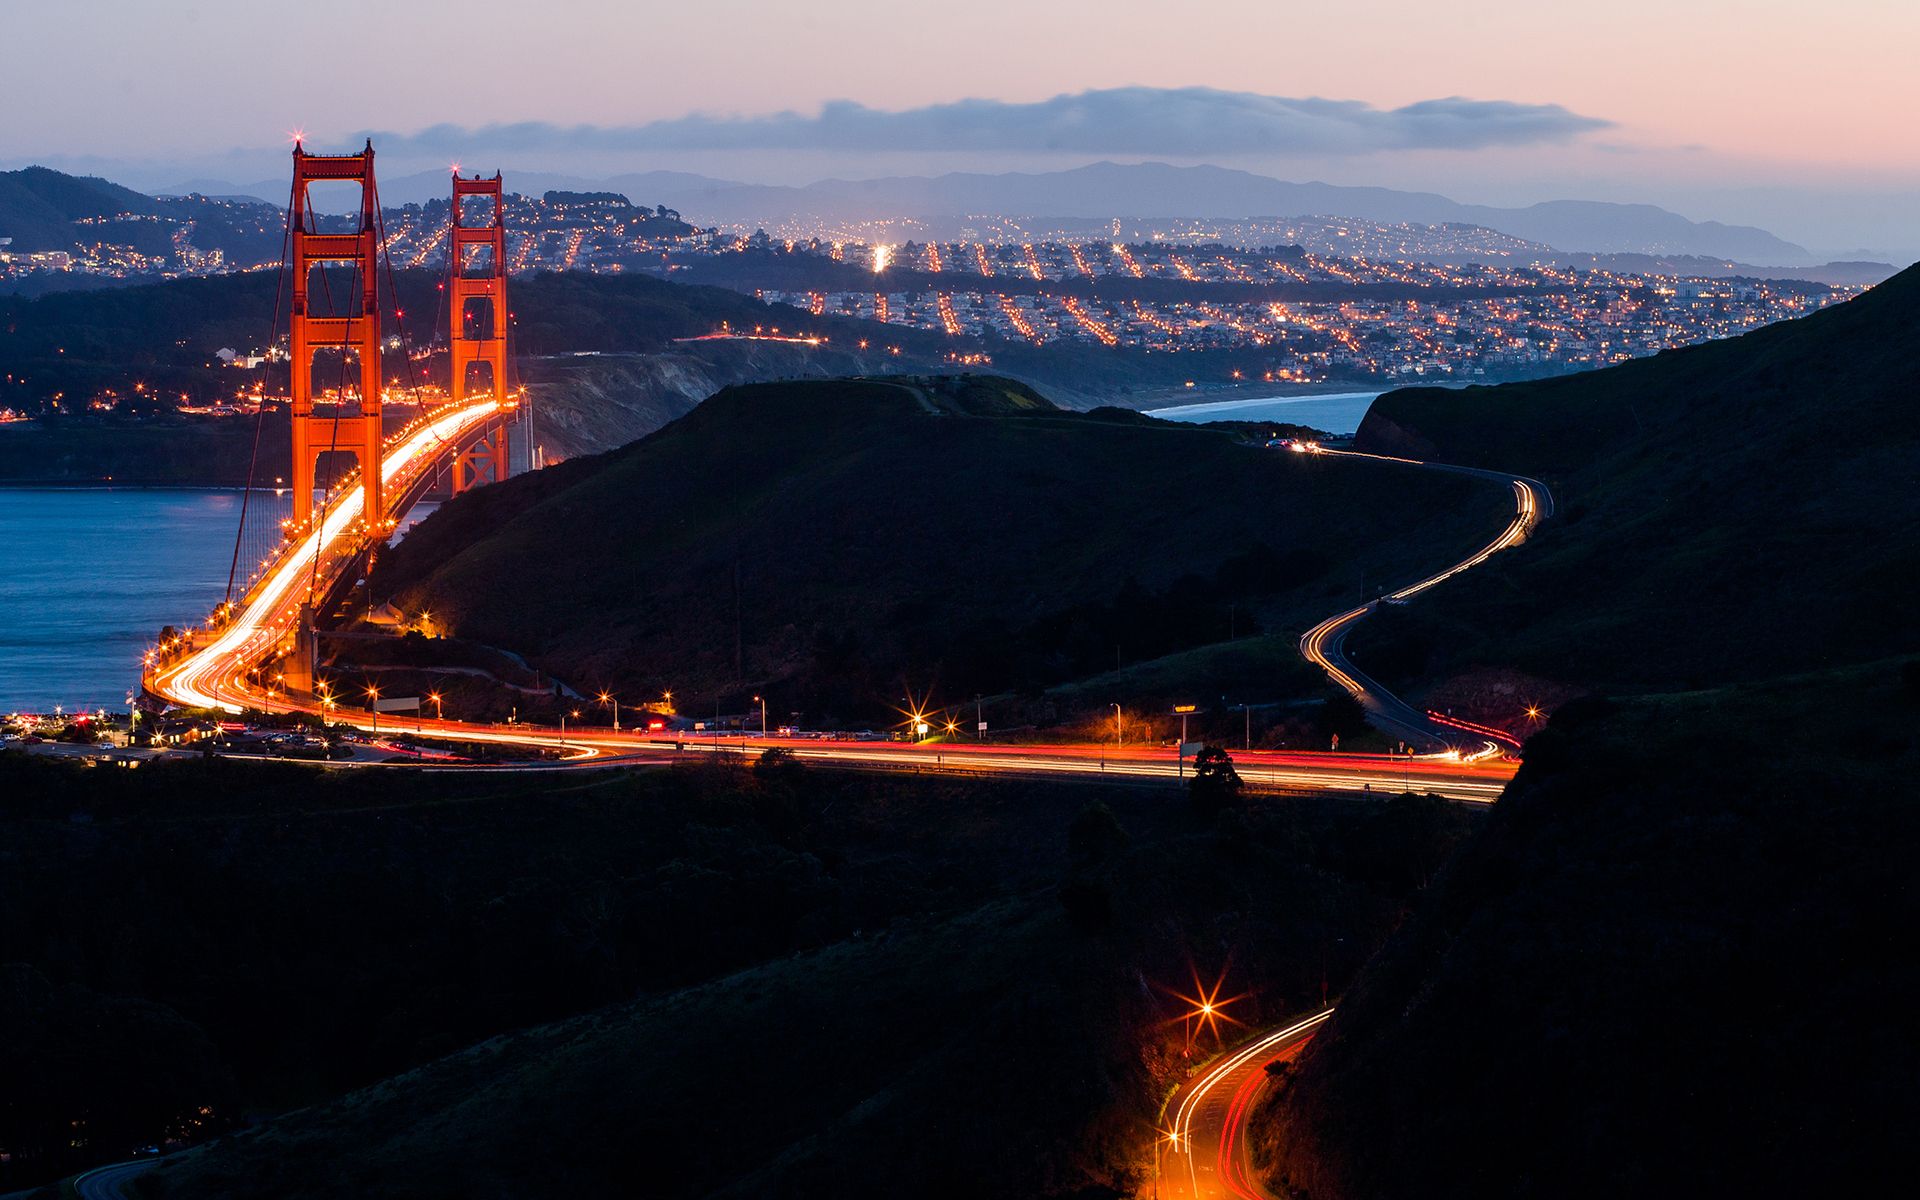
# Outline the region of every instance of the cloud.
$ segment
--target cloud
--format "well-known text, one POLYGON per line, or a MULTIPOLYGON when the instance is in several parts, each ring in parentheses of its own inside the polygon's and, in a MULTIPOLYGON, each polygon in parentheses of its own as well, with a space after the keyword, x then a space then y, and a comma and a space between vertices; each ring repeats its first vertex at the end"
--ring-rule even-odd
POLYGON ((380 148, 452 153, 480 146, 496 152, 536 150, 615 151, 813 150, 846 152, 967 151, 1187 156, 1253 154, 1360 154, 1400 150, 1470 150, 1565 142, 1586 133, 1611 127, 1612 122, 1574 113, 1561 106, 1447 97, 1384 110, 1359 101, 1279 97, 1198 87, 1170 89, 1127 87, 1079 92, 1032 103, 973 98, 892 112, 845 100, 827 102, 816 114, 731 115, 700 113, 631 126, 503 124, 472 129, 442 124, 411 134, 373 134, 380 148))

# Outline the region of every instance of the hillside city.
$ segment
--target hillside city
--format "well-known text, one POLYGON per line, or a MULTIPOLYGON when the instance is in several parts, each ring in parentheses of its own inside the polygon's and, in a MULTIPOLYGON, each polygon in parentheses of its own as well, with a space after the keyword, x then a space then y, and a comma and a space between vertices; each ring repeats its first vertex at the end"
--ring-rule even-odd
MULTIPOLYGON (((1390 225, 1333 217, 1237 221, 1112 222, 1097 229, 991 217, 969 218, 963 240, 847 240, 838 226, 782 227, 782 235, 691 225, 671 208, 636 206, 618 193, 549 192, 539 198, 514 196, 506 209, 509 273, 559 271, 642 274, 724 286, 814 313, 977 340, 952 361, 990 365, 995 343, 1038 345, 1073 343, 1154 354, 1250 349, 1262 364, 1202 383, 1390 382, 1412 378, 1504 378, 1594 367, 1744 332, 1846 300, 1863 286, 1724 274, 1734 263, 1695 273, 1574 265, 1549 248, 1471 225, 1390 225)), ((0 245, 0 286, 59 280, 67 287, 275 269, 283 217, 275 207, 250 199, 191 197, 158 200, 153 211, 78 219, 72 247, 26 250, 0 245)), ((385 210, 383 245, 396 267, 443 268, 450 204, 436 201, 385 210)), ((904 234, 924 223, 900 222, 904 234)))

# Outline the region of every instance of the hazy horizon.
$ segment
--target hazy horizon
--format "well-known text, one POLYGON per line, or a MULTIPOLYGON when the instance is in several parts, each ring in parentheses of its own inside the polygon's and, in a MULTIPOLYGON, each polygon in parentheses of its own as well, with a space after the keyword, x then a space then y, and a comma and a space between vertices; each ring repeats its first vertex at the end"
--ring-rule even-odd
POLYGON ((1673 6, 1642 0, 1577 11, 1498 0, 1442 11, 1407 0, 1361 0, 1338 11, 1282 11, 1247 0, 1207 0, 1172 11, 1129 1, 1026 6, 993 0, 940 16, 857 0, 821 10, 724 0, 694 10, 644 11, 605 0, 556 0, 529 31, 526 8, 496 0, 385 6, 351 0, 313 11, 218 0, 174 7, 105 0, 89 5, 21 7, 7 16, 18 54, 0 83, 0 106, 33 115, 0 138, 0 166, 44 165, 98 174, 151 191, 201 177, 243 185, 283 175, 288 133, 303 129, 315 147, 345 146, 370 133, 397 174, 463 163, 599 179, 646 170, 683 170, 751 183, 802 184, 819 179, 1065 169, 1101 160, 1209 163, 1287 180, 1437 192, 1463 202, 1517 207, 1554 198, 1653 203, 1693 219, 1759 226, 1821 254, 1920 246, 1909 222, 1920 195, 1920 129, 1905 120, 1920 91, 1902 56, 1920 37, 1920 7, 1879 0, 1833 0, 1816 25, 1781 0, 1673 6), (370 29, 348 76, 294 63, 278 46, 344 44, 370 29), (513 55, 496 70, 459 30, 502 30, 513 55), (87 63, 86 88, 73 87, 75 57, 87 63), (452 46, 444 66, 423 47, 452 46))

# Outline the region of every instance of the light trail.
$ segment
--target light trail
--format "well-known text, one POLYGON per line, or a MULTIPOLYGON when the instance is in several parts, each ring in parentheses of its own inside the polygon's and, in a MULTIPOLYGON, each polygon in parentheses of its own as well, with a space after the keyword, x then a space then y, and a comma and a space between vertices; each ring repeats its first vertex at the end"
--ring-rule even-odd
MULTIPOLYGON (((709 738, 478 724, 420 718, 389 718, 387 729, 468 742, 558 749, 572 766, 611 766, 644 755, 692 756, 782 748, 799 758, 857 769, 1072 775, 1092 779, 1175 782, 1186 773, 1180 757, 1163 749, 1065 745, 989 746, 957 743, 825 742, 802 738, 709 738)), ((178 704, 239 712, 246 708, 317 715, 330 723, 371 730, 373 716, 286 697, 246 678, 250 670, 273 653, 294 627, 317 553, 331 573, 363 537, 359 490, 348 490, 327 510, 318 528, 290 543, 262 576, 236 614, 207 644, 158 670, 152 691, 178 704)), ((1235 765, 1248 785, 1278 789, 1390 794, 1415 788, 1462 802, 1492 803, 1513 773, 1513 764, 1452 752, 1428 757, 1243 750, 1235 765)), ((458 445, 496 417, 503 405, 490 397, 414 424, 388 450, 381 465, 389 495, 402 495, 449 445, 458 445)), ((1396 598, 1417 594, 1519 540, 1543 503, 1531 481, 1514 480, 1520 513, 1502 536, 1463 562, 1392 594, 1396 598)), ((1365 685, 1338 663, 1338 634, 1369 610, 1364 606, 1330 619, 1301 639, 1303 652, 1356 694, 1366 695, 1365 685)), ((1352 454, 1411 464, 1414 460, 1352 454)))
MULTIPOLYGON (((240 610, 212 641, 160 672, 153 689, 173 702, 188 706, 218 708, 237 713, 243 706, 219 698, 221 676, 230 671, 237 677, 274 648, 295 619, 306 595, 299 587, 318 559, 335 559, 343 539, 357 539, 362 529, 362 492, 353 488, 333 503, 317 527, 289 546, 262 576, 240 610)), ((450 444, 456 444, 495 416, 503 407, 497 399, 489 398, 432 417, 383 452, 381 468, 388 495, 397 495, 450 444)))
MULTIPOLYGON (((1175 1153, 1185 1159, 1191 1197, 1202 1196, 1198 1158, 1194 1146, 1195 1124, 1210 1094, 1236 1074, 1253 1066, 1263 1068, 1265 1062, 1295 1041, 1303 1041, 1331 1016, 1332 1008, 1256 1038, 1212 1065, 1197 1082, 1189 1085, 1166 1135, 1175 1153)), ((1234 1096, 1221 1131, 1216 1164, 1228 1187, 1241 1196, 1258 1195, 1237 1186, 1234 1178, 1232 1129, 1238 1119, 1242 1119, 1254 1089, 1250 1086, 1234 1096)), ((1257 1073, 1251 1082, 1258 1085, 1257 1073)))
MULTIPOLYGON (((1551 499, 1544 486, 1533 480, 1479 469, 1429 463, 1409 458, 1354 451, 1331 450, 1315 445, 1305 448, 1308 453, 1366 459, 1501 479, 1509 483, 1515 495, 1515 513, 1507 526, 1478 552, 1443 570, 1372 601, 1326 619, 1301 636, 1300 653, 1382 720, 1408 732, 1446 743, 1449 739, 1434 731, 1435 720, 1415 711, 1383 688, 1355 672, 1343 653, 1343 642, 1350 629, 1382 602, 1402 602, 1478 565, 1499 552, 1519 544, 1542 516, 1551 514, 1551 499)), ((1457 726, 1475 734, 1490 735, 1518 747, 1513 738, 1484 726, 1457 726)))

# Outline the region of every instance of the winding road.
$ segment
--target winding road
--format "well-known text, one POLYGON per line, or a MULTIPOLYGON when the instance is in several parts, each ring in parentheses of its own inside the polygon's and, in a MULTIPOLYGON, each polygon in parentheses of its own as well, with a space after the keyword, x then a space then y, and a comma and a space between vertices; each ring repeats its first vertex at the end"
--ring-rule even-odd
MULTIPOLYGON (((1414 787, 1457 800, 1486 803, 1496 798, 1512 773, 1512 764, 1488 760, 1504 736, 1497 731, 1452 727, 1414 709, 1356 668, 1343 650, 1351 628, 1381 603, 1404 601, 1523 541, 1536 522, 1553 511, 1550 493, 1536 481, 1492 471, 1313 446, 1311 453, 1374 460, 1499 480, 1515 490, 1515 516, 1500 534, 1469 557, 1433 575, 1322 622, 1301 637, 1300 652, 1359 700, 1373 723, 1431 754, 1391 755, 1241 751, 1235 766, 1253 785, 1293 790, 1396 791, 1414 787)), ((924 744, 776 739, 706 739, 617 732, 592 726, 567 734, 556 729, 389 717, 386 728, 467 741, 560 750, 566 767, 623 765, 724 749, 755 751, 778 745, 802 757, 858 768, 1054 774, 1177 781, 1185 769, 1168 749, 1145 747, 924 744)), ((358 514, 349 497, 269 571, 232 622, 188 653, 158 668, 149 690, 176 703, 238 711, 244 708, 321 713, 320 706, 281 694, 269 696, 246 672, 278 644, 297 617, 305 566, 351 536, 358 514)), ((391 485, 400 483, 430 458, 436 444, 492 414, 489 404, 438 415, 401 439, 384 465, 391 485)), ((333 708, 323 714, 332 722, 373 729, 371 717, 333 708)))
MULTIPOLYGON (((1381 604, 1405 601, 1524 541, 1538 522, 1554 512, 1550 491, 1539 481, 1494 471, 1312 446, 1308 453, 1373 460, 1496 480, 1513 488, 1515 513, 1501 533, 1468 557, 1434 574, 1327 619, 1301 636, 1300 651, 1361 703, 1373 724, 1435 754, 1399 756, 1242 751, 1234 764, 1251 783, 1279 788, 1392 792, 1415 787, 1459 800, 1490 802, 1500 794, 1514 767, 1492 756, 1502 733, 1448 723, 1409 705, 1355 667, 1344 651, 1346 636, 1381 604)), ((1033 772, 1126 779, 1177 779, 1185 766, 1175 755, 1156 747, 918 744, 620 733, 599 728, 560 730, 388 717, 387 730, 559 750, 562 763, 522 764, 519 769, 593 767, 659 762, 672 757, 781 747, 800 757, 856 767, 1007 774, 1033 772)), ((1251 1172, 1245 1136, 1246 1119, 1273 1062, 1295 1053, 1333 1013, 1331 1009, 1256 1036, 1194 1076, 1169 1101, 1170 1122, 1154 1152, 1156 1196, 1265 1198, 1268 1194, 1251 1172)), ((319 712, 315 705, 263 694, 246 672, 284 633, 297 611, 297 566, 346 533, 355 513, 333 516, 267 578, 234 623, 154 674, 151 691, 181 704, 319 712)), ((120 1184, 149 1163, 103 1168, 75 1182, 82 1195, 118 1196, 120 1184)), ((430 424, 408 442, 402 464, 425 456, 428 439, 444 435, 430 424)), ((334 722, 369 729, 371 718, 335 710, 324 714, 334 722)), ((477 415, 462 412, 446 418, 449 433, 477 415)))
POLYGON ((1270 1195, 1254 1174, 1246 1138, 1246 1118, 1266 1082, 1268 1065, 1295 1055, 1333 1013, 1330 1008, 1257 1037, 1227 1053, 1188 1080, 1166 1103, 1167 1122, 1155 1150, 1155 1195, 1170 1200, 1211 1200, 1218 1197, 1264 1200, 1270 1195))
POLYGON ((125 1200, 130 1195, 126 1187, 133 1179, 157 1166, 160 1159, 151 1157, 95 1168, 76 1176, 72 1181, 74 1194, 81 1200, 125 1200))
POLYGON ((1357 668, 1345 653, 1345 640, 1356 624, 1382 604, 1401 603, 1483 562, 1496 553, 1520 544, 1539 521, 1553 515, 1553 501, 1549 489, 1537 480, 1484 469, 1426 462, 1409 458, 1315 447, 1310 453, 1373 460, 1488 479, 1511 485, 1515 499, 1515 515, 1499 535, 1471 556, 1439 572, 1321 622, 1301 636, 1300 653, 1321 668, 1363 706, 1372 725, 1424 749, 1472 747, 1492 740, 1518 750, 1517 743, 1495 730, 1469 730, 1439 721, 1406 703, 1357 668))
MULTIPOLYGON (((1246 1124, 1267 1077, 1267 1066, 1296 1054, 1333 1013, 1330 1008, 1305 1019, 1258 1035, 1194 1075, 1168 1101, 1170 1120, 1155 1148, 1155 1196, 1180 1200, 1269 1200, 1271 1194, 1252 1169, 1246 1124)), ((1518 746, 1499 732, 1446 723, 1411 706, 1356 668, 1343 650, 1347 634, 1380 604, 1405 601, 1525 540, 1538 521, 1553 514, 1551 492, 1537 480, 1492 471, 1379 455, 1314 447, 1312 453, 1365 458, 1497 480, 1512 487, 1516 510, 1506 529, 1474 554, 1446 569, 1320 623, 1301 637, 1300 651, 1363 704, 1373 725, 1419 745, 1463 746, 1499 739, 1516 750, 1518 746)))

